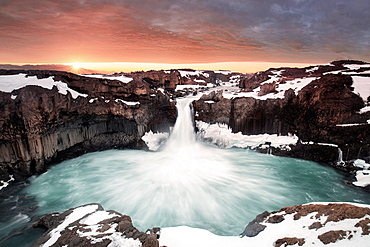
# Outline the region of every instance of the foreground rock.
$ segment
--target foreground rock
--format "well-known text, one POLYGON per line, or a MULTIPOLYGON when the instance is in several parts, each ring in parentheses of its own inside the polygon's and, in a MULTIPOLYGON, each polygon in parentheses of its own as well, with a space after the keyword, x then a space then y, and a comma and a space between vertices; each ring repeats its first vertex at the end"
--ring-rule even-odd
POLYGON ((48 231, 31 246, 72 246, 76 247, 81 246, 104 246, 157 247, 159 246, 158 240, 159 236, 159 228, 148 229, 146 233, 138 231, 133 225, 130 217, 111 210, 105 212, 101 205, 97 204, 89 204, 75 208, 70 209, 63 213, 54 213, 43 216, 33 227, 39 227, 46 228, 48 231))
POLYGON ((132 224, 130 217, 114 211, 106 211, 98 204, 90 204, 71 209, 61 214, 56 213, 43 216, 34 226, 48 229, 46 233, 31 246, 110 246, 133 247, 140 246, 147 247, 170 246, 174 247, 191 246, 197 246, 201 247, 208 246, 216 247, 231 246, 235 247, 250 246, 331 246, 339 247, 360 246, 368 246, 370 239, 370 205, 339 203, 321 203, 319 204, 310 204, 287 207, 275 212, 263 212, 247 225, 240 237, 234 236, 218 236, 204 230, 182 226, 161 229, 159 236, 159 228, 148 229, 146 233, 138 231, 132 224))
MULTIPOLYGON (((279 211, 275 212, 265 212, 259 215, 251 222, 247 226, 241 235, 242 236, 257 238, 262 239, 269 235, 274 235, 276 239, 271 243, 275 246, 285 246, 298 244, 298 246, 324 246, 330 244, 330 246, 367 246, 370 240, 370 225, 370 208, 363 205, 355 205, 343 203, 329 203, 327 204, 309 204, 283 208, 279 211)), ((269 246, 267 243, 263 246, 269 246)))

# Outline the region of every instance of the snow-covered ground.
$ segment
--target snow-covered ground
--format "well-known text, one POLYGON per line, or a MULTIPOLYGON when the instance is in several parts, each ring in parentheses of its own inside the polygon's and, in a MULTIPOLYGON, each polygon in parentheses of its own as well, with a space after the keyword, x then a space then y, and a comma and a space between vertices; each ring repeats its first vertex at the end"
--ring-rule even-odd
POLYGON ((234 147, 241 148, 249 148, 253 149, 257 147, 267 148, 272 147, 278 147, 282 149, 290 149, 289 145, 294 145, 298 142, 298 137, 294 135, 284 136, 279 136, 275 134, 246 135, 244 135, 240 132, 236 133, 232 133, 232 130, 225 124, 210 124, 200 121, 196 121, 196 126, 199 130, 197 134, 200 139, 204 140, 209 143, 213 144, 219 147, 228 148, 234 147), (270 143, 267 146, 266 143, 270 143))
MULTIPOLYGON (((266 247, 273 247, 278 239, 289 238, 299 238, 304 239, 304 244, 297 243, 292 246, 316 246, 339 247, 362 247, 369 246, 370 240, 370 236, 361 234, 363 231, 360 226, 355 226, 357 222, 369 218, 369 214, 360 219, 346 219, 336 222, 332 221, 326 222, 328 217, 324 215, 316 218, 317 211, 295 220, 293 214, 284 214, 284 220, 279 223, 269 223, 265 221, 260 224, 267 226, 264 230, 254 237, 224 236, 218 236, 206 230, 193 228, 182 226, 161 229, 161 235, 159 240, 160 246, 183 247, 204 247, 208 246, 217 247, 223 247, 227 246, 234 247, 244 247, 246 246, 257 247, 261 246, 266 247), (344 231, 345 235, 343 239, 333 240, 334 242, 325 245, 318 237, 323 234, 330 231, 344 231), (320 222, 323 226, 317 229, 310 229, 309 226, 316 222, 320 222)), ((369 208, 370 205, 352 204, 361 207, 369 208)), ((272 214, 275 215, 282 215, 285 211, 272 214)), ((310 203, 313 204, 321 204, 326 205, 330 203, 310 203)), ((286 246, 284 243, 282 246, 286 246)))
MULTIPOLYGON (((88 95, 80 93, 68 87, 66 83, 59 81, 54 81, 54 77, 50 77, 42 79, 38 79, 37 76, 28 76, 22 73, 15 75, 0 75, 0 91, 11 93, 14 90, 22 88, 31 85, 39 86, 51 90, 55 85, 58 89, 59 93, 66 95, 69 91, 74 99, 80 96, 83 97, 87 97, 88 95)), ((16 99, 16 95, 12 95, 12 99, 16 99)))
POLYGON ((118 80, 124 83, 128 83, 132 81, 133 79, 134 78, 123 76, 125 75, 119 76, 102 75, 100 74, 93 74, 91 75, 80 75, 82 76, 94 78, 106 79, 113 80, 118 80))
POLYGON ((318 78, 316 77, 300 78, 291 80, 284 83, 280 83, 279 79, 281 78, 277 76, 273 76, 268 80, 266 81, 261 83, 261 85, 268 83, 271 83, 276 82, 276 93, 271 93, 264 95, 260 96, 258 95, 261 90, 261 86, 256 88, 251 92, 233 92, 235 93, 228 92, 224 92, 223 95, 226 98, 230 98, 228 99, 239 97, 251 97, 262 100, 271 99, 284 98, 284 96, 285 92, 289 89, 293 89, 296 95, 303 88, 313 81, 314 80, 318 78))
POLYGON ((80 237, 84 237, 90 240, 92 244, 95 244, 101 242, 106 239, 112 241, 108 246, 138 247, 142 246, 141 242, 132 238, 128 238, 124 237, 122 233, 116 231, 117 223, 110 225, 105 225, 99 222, 116 217, 121 217, 113 212, 99 210, 99 206, 96 204, 90 204, 75 208, 56 228, 52 229, 49 233, 49 238, 46 242, 41 245, 41 247, 46 247, 53 246, 58 240, 66 229, 73 230, 75 227, 77 233, 80 237), (79 227, 71 225, 78 221, 81 226, 79 227))
POLYGON ((370 164, 366 163, 364 160, 358 159, 354 161, 354 166, 355 166, 363 170, 360 170, 356 171, 356 175, 355 177, 357 181, 353 182, 353 183, 355 186, 364 187, 368 185, 370 185, 370 164))
POLYGON ((200 70, 193 71, 183 70, 179 70, 181 77, 185 77, 190 78, 190 76, 201 76, 201 75, 207 78, 209 77, 209 74, 208 73, 204 73, 204 71, 200 70))
POLYGON ((367 99, 370 95, 370 77, 354 76, 352 76, 353 82, 354 92, 361 96, 366 103, 367 99))

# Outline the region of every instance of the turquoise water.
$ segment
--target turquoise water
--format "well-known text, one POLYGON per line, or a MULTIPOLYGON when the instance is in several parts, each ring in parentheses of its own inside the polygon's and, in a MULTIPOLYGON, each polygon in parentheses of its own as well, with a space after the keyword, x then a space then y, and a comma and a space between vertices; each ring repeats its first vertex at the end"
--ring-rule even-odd
POLYGON ((202 149, 200 157, 193 153, 175 160, 171 157, 166 157, 161 153, 132 150, 123 151, 113 150, 88 154, 53 167, 46 173, 32 179, 25 192, 35 198, 38 203, 38 214, 60 211, 86 203, 97 202, 102 204, 105 209, 112 209, 131 216, 135 226, 142 230, 156 226, 163 227, 182 225, 207 229, 219 235, 237 235, 244 229, 245 225, 261 212, 277 210, 283 207, 311 202, 327 202, 336 201, 370 203, 368 195, 359 190, 351 188, 344 184, 341 175, 331 168, 307 161, 266 155, 239 149, 224 150, 200 145, 197 149, 202 149), (194 157, 203 161, 199 163, 194 162, 194 157))

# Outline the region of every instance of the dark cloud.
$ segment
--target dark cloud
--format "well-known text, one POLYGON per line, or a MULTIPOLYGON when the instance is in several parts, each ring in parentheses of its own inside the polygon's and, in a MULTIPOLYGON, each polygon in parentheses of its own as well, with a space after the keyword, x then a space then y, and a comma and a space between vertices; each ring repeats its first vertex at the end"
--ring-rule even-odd
POLYGON ((259 0, 155 0, 138 0, 134 1, 120 0, 1 0, 0 5, 0 58, 1 62, 62 62, 77 59, 88 61, 118 61, 155 62, 201 62, 246 61, 258 60, 273 61, 315 62, 346 58, 366 60, 370 55, 370 24, 370 5, 367 0, 346 1, 342 0, 279 0, 275 1, 259 0))

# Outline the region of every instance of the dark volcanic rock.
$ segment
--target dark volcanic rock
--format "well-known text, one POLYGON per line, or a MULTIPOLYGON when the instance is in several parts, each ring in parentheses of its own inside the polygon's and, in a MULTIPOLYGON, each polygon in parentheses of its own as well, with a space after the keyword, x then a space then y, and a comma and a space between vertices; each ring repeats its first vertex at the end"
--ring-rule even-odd
MULTIPOLYGON (((293 80, 298 84, 307 77, 313 78, 310 83, 297 92, 291 89, 285 91, 284 98, 273 98, 261 99, 257 97, 245 97, 223 98, 222 92, 214 93, 204 96, 193 104, 197 114, 196 120, 211 123, 223 123, 228 125, 234 133, 240 132, 245 135, 262 134, 275 134, 280 135, 295 134, 304 143, 310 143, 310 145, 297 144, 289 153, 284 150, 274 150, 274 154, 323 162, 336 162, 338 158, 338 149, 332 146, 336 145, 343 150, 345 160, 361 158, 366 160, 370 155, 370 143, 369 126, 367 122, 370 117, 370 112, 358 113, 368 102, 353 91, 353 81, 352 76, 338 73, 324 73, 341 70, 349 71, 355 75, 361 69, 353 70, 346 68, 344 64, 366 64, 358 61, 337 61, 329 65, 301 68, 290 68, 270 69, 264 72, 260 72, 249 78, 240 81, 240 86, 245 91, 253 91, 259 87, 258 96, 274 95, 281 84, 282 87, 293 80), (331 146, 316 145, 320 143, 329 143, 335 145, 331 146), (342 124, 357 123, 347 126, 342 124), (267 83, 266 80, 276 78, 267 83)), ((366 77, 366 73, 360 75, 366 77)))
MULTIPOLYGON (((265 212, 249 223, 242 235, 256 238, 260 237, 261 242, 265 243, 263 238, 266 238, 266 234, 271 235, 277 238, 274 242, 274 246, 281 246, 296 245, 301 246, 306 243, 310 245, 334 243, 343 240, 350 240, 356 235, 357 239, 369 234, 369 228, 367 225, 369 222, 370 210, 367 205, 354 205, 343 203, 330 203, 326 204, 316 204, 298 205, 290 207, 286 207, 276 212, 265 212), (263 236, 259 235, 262 231, 265 231, 263 236), (335 222, 335 230, 333 230, 333 222, 335 222), (352 223, 348 223, 350 219, 352 223)), ((266 246, 270 244, 266 243, 266 246)))
POLYGON ((262 213, 258 215, 257 215, 255 219, 248 223, 244 230, 240 235, 241 235, 241 237, 247 236, 248 237, 252 237, 256 236, 262 231, 266 228, 266 226, 261 224, 260 223, 264 221, 266 218, 266 217, 270 215, 270 213, 266 211, 262 213))
POLYGON ((154 228, 149 230, 145 233, 138 230, 133 225, 130 217, 111 210, 106 212, 100 204, 88 204, 79 207, 70 209, 60 214, 56 213, 45 215, 33 225, 34 227, 47 229, 47 232, 35 242, 32 246, 39 246, 46 243, 50 246, 106 246, 110 245, 117 246, 130 242, 145 247, 158 247, 159 243, 157 239, 159 238, 159 228, 154 228))
POLYGON ((58 71, 0 71, 0 74, 17 74, 21 73, 40 78, 47 78, 52 77, 56 81, 67 83, 68 87, 88 96, 73 98, 69 91, 66 95, 59 93, 55 85, 51 90, 36 86, 27 86, 9 93, 0 92, 0 126, 2 130, 0 134, 0 170, 3 176, 7 178, 7 174, 15 174, 15 178, 27 177, 45 170, 48 163, 76 156, 86 152, 116 148, 143 148, 145 144, 141 140, 142 135, 147 131, 168 131, 169 127, 173 125, 176 115, 175 107, 168 96, 154 89, 150 89, 150 85, 144 82, 133 81, 129 83, 124 83, 120 81, 85 77, 58 71))

